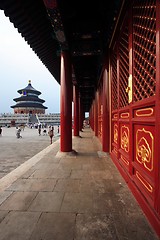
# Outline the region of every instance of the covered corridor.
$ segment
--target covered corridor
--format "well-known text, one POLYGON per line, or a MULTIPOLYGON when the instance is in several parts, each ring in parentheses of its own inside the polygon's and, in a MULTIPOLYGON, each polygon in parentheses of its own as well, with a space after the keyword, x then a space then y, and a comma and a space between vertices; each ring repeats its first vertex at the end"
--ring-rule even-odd
POLYGON ((80 137, 74 137, 73 142, 74 148, 79 154, 61 154, 59 151, 59 141, 55 142, 31 159, 9 174, 5 178, 0 180, 1 191, 0 194, 0 240, 7 240, 69 240, 133 240, 137 239, 152 240, 159 240, 127 186, 120 174, 108 155, 101 151, 101 147, 90 128, 85 128, 80 137))
MULTIPOLYGON (((8 0, 0 0, 0 7, 11 21, 56 80, 61 86, 60 108, 61 122, 61 133, 59 151, 65 154, 79 153, 74 158, 73 166, 77 167, 77 159, 81 162, 78 166, 82 168, 69 171, 67 177, 82 177, 87 179, 89 170, 91 180, 100 176, 88 168, 101 164, 105 168, 101 175, 102 180, 100 185, 91 181, 90 185, 100 193, 95 195, 87 193, 87 201, 93 212, 98 213, 101 201, 95 197, 103 196, 102 207, 104 202, 113 207, 113 212, 118 213, 122 206, 115 210, 117 201, 123 205, 116 191, 125 191, 119 183, 118 188, 108 189, 109 185, 102 187, 106 176, 116 182, 117 175, 112 175, 106 168, 107 161, 103 162, 105 158, 97 156, 97 152, 92 152, 93 148, 91 138, 79 138, 82 130, 85 113, 89 113, 90 124, 94 137, 101 145, 102 153, 109 155, 114 163, 157 234, 160 235, 160 125, 160 0, 113 0, 109 2, 101 0, 96 2, 83 0, 74 1, 70 0, 26 0, 22 1, 8 0), (73 134, 78 140, 78 146, 74 145, 76 141, 72 137, 72 124, 74 120, 74 130, 73 134), (114 204, 108 200, 108 194, 113 197, 114 204), (87 164, 82 163, 87 154, 87 164), (74 112, 71 106, 74 102, 74 112), (86 141, 87 146, 83 145, 86 141)), ((61 205, 58 211, 66 210, 72 199, 77 202, 80 194, 75 193, 73 199, 69 193, 64 194, 60 193, 61 205)), ((61 158, 58 163, 67 166, 71 162, 71 158, 61 158)), ((37 201, 43 200, 44 193, 32 196, 37 201)), ((80 210, 88 211, 82 201, 79 205, 80 210)), ((50 170, 47 176, 60 173, 50 170)), ((126 224, 130 226, 125 209, 123 213, 127 220, 126 224)), ((33 201, 32 209, 37 208, 33 201)), ((148 229, 144 239, 149 236, 148 229)), ((49 159, 53 159, 52 150, 49 159)), ((43 171, 38 176, 43 178, 43 171)), ((48 207, 46 202, 45 207, 48 207)))

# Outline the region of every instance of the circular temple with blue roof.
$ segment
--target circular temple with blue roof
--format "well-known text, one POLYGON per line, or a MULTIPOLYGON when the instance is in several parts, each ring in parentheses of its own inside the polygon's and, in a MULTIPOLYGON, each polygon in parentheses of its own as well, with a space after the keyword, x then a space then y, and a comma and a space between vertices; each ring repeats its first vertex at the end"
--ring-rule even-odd
POLYGON ((44 104, 45 100, 39 98, 39 95, 42 93, 31 86, 31 80, 29 80, 28 86, 24 88, 17 91, 21 96, 17 98, 13 99, 16 103, 16 104, 10 107, 14 109, 14 113, 17 114, 45 114, 45 109, 47 109, 47 107, 43 106, 43 102, 44 104))

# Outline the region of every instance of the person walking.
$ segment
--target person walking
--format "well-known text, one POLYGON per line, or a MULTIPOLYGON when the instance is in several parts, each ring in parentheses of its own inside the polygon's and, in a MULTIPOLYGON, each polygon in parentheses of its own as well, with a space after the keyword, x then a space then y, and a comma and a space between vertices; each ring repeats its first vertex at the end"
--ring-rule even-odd
POLYGON ((0 125, 0 136, 2 136, 2 127, 0 125))
POLYGON ((39 137, 41 134, 41 127, 42 129, 41 124, 38 125, 38 129, 39 137))
POLYGON ((51 139, 51 145, 52 143, 52 139, 54 135, 54 127, 52 126, 49 131, 50 141, 51 139))
POLYGON ((18 138, 22 138, 21 134, 19 133, 21 133, 21 129, 18 127, 16 127, 16 137, 18 138))

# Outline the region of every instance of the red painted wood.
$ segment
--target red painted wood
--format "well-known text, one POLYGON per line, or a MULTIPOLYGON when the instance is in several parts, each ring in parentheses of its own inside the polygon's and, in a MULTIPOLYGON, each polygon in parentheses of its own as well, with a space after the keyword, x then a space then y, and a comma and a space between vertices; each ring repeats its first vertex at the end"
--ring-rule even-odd
POLYGON ((98 93, 97 91, 95 95, 94 106, 94 128, 95 136, 98 136, 98 93))
POLYGON ((111 60, 112 102, 112 126, 111 139, 112 143, 111 156, 114 162, 131 189, 151 224, 154 228, 160 237, 160 157, 160 139, 159 135, 160 131, 160 56, 160 24, 160 0, 150 0, 145 3, 141 1, 133 1, 133 5, 128 6, 126 13, 122 18, 122 21, 119 25, 121 29, 121 34, 118 29, 115 35, 113 46, 111 50, 111 60), (126 95, 127 81, 130 75, 132 75, 132 102, 129 102, 126 95), (129 12, 129 21, 124 20, 129 12), (141 9, 145 9, 142 13, 141 9))
POLYGON ((82 131, 83 127, 83 111, 82 100, 80 96, 79 99, 79 131, 82 131))
POLYGON ((79 136, 79 93, 78 88, 75 84, 73 87, 73 91, 74 105, 74 136, 79 136))
POLYGON ((109 82, 107 69, 106 67, 103 73, 103 107, 102 124, 102 150, 105 152, 109 152, 109 82))
POLYGON ((72 83, 71 66, 70 59, 68 53, 69 52, 61 52, 61 96, 60 108, 61 106, 60 112, 61 110, 61 127, 60 146, 60 150, 63 152, 68 152, 72 151, 72 83))
POLYGON ((155 179, 157 183, 155 189, 155 197, 156 195, 155 202, 155 207, 158 213, 160 219, 160 93, 159 95, 160 91, 160 23, 160 1, 158 0, 156 2, 156 92, 155 117, 155 144, 156 142, 155 149, 155 159, 157 160, 155 163, 155 169, 156 167, 155 175, 155 179))
POLYGON ((45 4, 46 8, 51 9, 53 9, 57 7, 57 1, 55 0, 49 1, 51 0, 43 0, 44 4, 45 4))

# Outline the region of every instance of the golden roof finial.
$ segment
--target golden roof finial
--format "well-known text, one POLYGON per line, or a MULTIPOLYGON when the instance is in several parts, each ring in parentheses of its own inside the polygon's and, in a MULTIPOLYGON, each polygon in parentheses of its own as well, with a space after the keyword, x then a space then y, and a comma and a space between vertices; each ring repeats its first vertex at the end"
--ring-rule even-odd
POLYGON ((30 83, 28 84, 31 84, 31 80, 27 81, 30 83))

